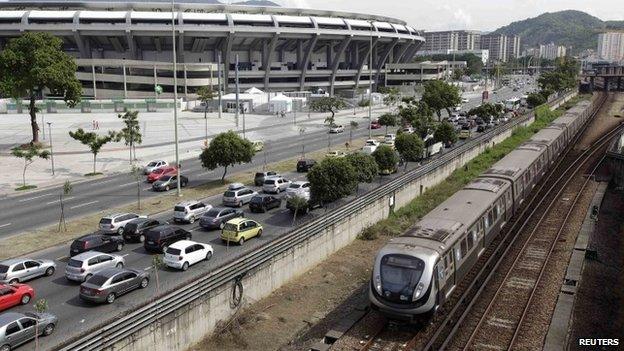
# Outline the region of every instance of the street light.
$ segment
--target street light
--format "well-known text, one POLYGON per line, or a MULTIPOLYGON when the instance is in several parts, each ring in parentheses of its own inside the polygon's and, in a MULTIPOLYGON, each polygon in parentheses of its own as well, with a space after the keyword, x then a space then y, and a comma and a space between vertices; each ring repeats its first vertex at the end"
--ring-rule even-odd
POLYGON ((177 184, 176 191, 177 196, 181 196, 180 165, 179 155, 178 132, 177 107, 177 65, 176 48, 175 21, 175 17, 174 0, 171 0, 171 10, 172 16, 171 20, 172 26, 173 71, 173 79, 174 101, 173 107, 174 127, 175 151, 176 173, 176 180, 177 184))
MULTIPOLYGON (((49 129, 49 134, 50 148, 50 152, 52 171, 52 175, 55 175, 55 171, 53 154, 52 141, 52 137, 51 128, 52 122, 47 122, 49 129)), ((44 128, 45 130, 45 125, 44 128)))
POLYGON ((370 29, 370 44, 369 77, 369 112, 368 116, 369 122, 368 120, 369 128, 369 139, 372 138, 372 130, 370 127, 372 120, 372 77, 373 55, 373 21, 369 19, 370 29))

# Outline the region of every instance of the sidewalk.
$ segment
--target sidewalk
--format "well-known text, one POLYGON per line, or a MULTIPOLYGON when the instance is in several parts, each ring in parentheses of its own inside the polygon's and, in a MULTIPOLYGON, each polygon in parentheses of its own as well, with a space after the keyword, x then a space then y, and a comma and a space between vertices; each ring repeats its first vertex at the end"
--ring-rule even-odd
MULTIPOLYGON (((86 179, 83 175, 93 171, 93 156, 87 146, 83 145, 69 136, 68 132, 81 128, 88 132, 93 131, 93 119, 97 118, 99 129, 94 131, 104 135, 110 130, 119 130, 124 126, 116 113, 90 114, 42 114, 46 124, 45 137, 40 133, 40 140, 45 145, 50 143, 50 137, 47 122, 52 122, 52 140, 54 155, 55 175, 51 176, 51 160, 36 159, 26 172, 26 182, 41 188, 62 184, 67 180, 73 181, 86 179)), ((311 113, 309 119, 307 112, 297 112, 296 118, 297 124, 293 125, 293 113, 289 114, 284 118, 279 118, 273 115, 245 114, 246 137, 250 140, 258 140, 269 141, 297 135, 302 127, 309 133, 326 128, 324 121, 329 113, 311 113)), ((18 159, 10 155, 10 149, 18 144, 28 143, 31 139, 29 116, 26 114, 0 115, 0 161, 11 171, 0 174, 0 194, 15 193, 14 189, 21 184, 21 174, 24 164, 22 159, 18 159)), ((172 111, 152 112, 139 113, 143 143, 136 149, 138 165, 142 165, 152 159, 164 159, 172 163, 175 158, 173 122, 172 111)), ((180 159, 185 160, 198 157, 204 145, 205 135, 205 125, 204 114, 199 112, 181 111, 178 117, 178 124, 180 159)), ((97 158, 96 171, 108 175, 130 171, 129 148, 121 142, 105 144, 97 158)), ((223 113, 220 120, 217 113, 208 113, 208 139, 217 134, 230 130, 237 130, 242 134, 242 114, 239 118, 239 127, 236 128, 234 113, 223 113)), ((355 116, 352 110, 343 110, 336 114, 336 122, 348 126, 350 120, 355 120, 360 124, 360 128, 365 128, 368 122, 362 118, 368 116, 368 109, 357 108, 355 116)), ((384 106, 373 108, 374 116, 385 112, 389 109, 384 106)), ((42 115, 38 115, 40 126, 42 115)))

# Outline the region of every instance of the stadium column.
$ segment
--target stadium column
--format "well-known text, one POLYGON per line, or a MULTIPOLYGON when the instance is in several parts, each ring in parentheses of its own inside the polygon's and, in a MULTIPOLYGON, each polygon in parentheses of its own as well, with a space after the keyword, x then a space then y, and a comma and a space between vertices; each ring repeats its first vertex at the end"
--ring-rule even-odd
POLYGON ((400 63, 406 53, 415 43, 414 41, 410 41, 412 42, 407 42, 403 45, 401 45, 397 55, 394 58, 393 62, 396 63, 400 63))
POLYGON ((225 39, 223 45, 224 59, 223 88, 226 95, 229 91, 229 79, 230 69, 231 53, 233 41, 233 33, 229 33, 225 39))
MULTIPOLYGON (((359 61, 358 62, 358 70, 356 76, 355 88, 358 89, 363 69, 364 62, 368 59, 371 51, 371 45, 366 45, 365 54, 361 56, 359 61)), ((379 39, 378 37, 374 37, 372 43, 372 47, 375 48, 379 39)), ((369 67, 370 70, 373 67, 369 67)))
POLYGON ((269 77, 271 69, 270 64, 271 66, 272 59, 278 40, 279 34, 274 34, 269 43, 266 47, 263 58, 262 66, 265 71, 264 82, 264 87, 265 91, 268 91, 269 85, 269 77))
POLYGON ((406 63, 410 61, 413 57, 417 50, 421 47, 423 43, 421 42, 415 42, 412 46, 403 57, 401 62, 396 61, 399 63, 406 63))
POLYGON ((311 56, 315 46, 318 40, 318 34, 313 34, 312 38, 310 38, 304 54, 303 59, 300 63, 301 70, 300 85, 300 90, 303 91, 304 89, 305 81, 307 73, 307 68, 310 61, 311 56))
POLYGON ((378 60, 376 68, 377 71, 375 77, 375 82, 378 82, 381 70, 384 66, 391 52, 397 44, 399 40, 400 39, 396 38, 391 41, 393 42, 388 43, 385 49, 382 53, 378 60))
POLYGON ((330 93, 333 97, 334 93, 334 88, 335 80, 340 61, 341 57, 351 42, 353 36, 349 36, 342 41, 339 46, 335 53, 331 63, 331 69, 332 71, 330 79, 330 93))

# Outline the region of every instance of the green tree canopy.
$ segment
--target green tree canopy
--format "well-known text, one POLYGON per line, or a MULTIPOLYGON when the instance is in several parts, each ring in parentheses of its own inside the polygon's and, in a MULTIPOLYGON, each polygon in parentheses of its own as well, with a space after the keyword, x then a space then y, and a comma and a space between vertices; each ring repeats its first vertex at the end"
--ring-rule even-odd
POLYGON ((390 147, 386 145, 380 145, 372 154, 378 166, 381 171, 391 171, 395 169, 399 161, 399 158, 394 150, 390 147))
POLYGON ((383 98, 383 103, 388 106, 390 107, 395 106, 401 101, 400 96, 400 91, 396 88, 388 88, 384 89, 383 93, 387 95, 383 98))
POLYGON ((418 135, 414 134, 403 133, 398 135, 395 142, 395 147, 397 151, 406 162, 416 162, 422 159, 424 150, 424 142, 418 135))
POLYGON ((434 111, 423 101, 418 101, 413 98, 408 99, 404 99, 405 105, 399 108, 399 115, 404 124, 410 124, 421 138, 424 138, 434 126, 435 122, 433 118, 434 111))
POLYGON ((470 115, 475 115, 481 117, 491 117, 498 118, 503 112, 503 106, 500 104, 485 103, 477 107, 471 109, 468 113, 470 115))
POLYGON ((444 121, 438 125, 434 133, 434 140, 441 142, 445 145, 452 145, 457 141, 458 137, 455 128, 452 124, 447 121, 444 121))
POLYGON ((80 128, 74 132, 70 131, 69 136, 87 146, 88 146, 93 155, 93 174, 97 173, 96 172, 96 161, 97 155, 105 144, 109 143, 117 138, 117 132, 109 131, 107 135, 101 136, 94 132, 86 132, 81 128, 80 128))
POLYGON ((238 164, 251 162, 255 152, 253 145, 249 140, 242 138, 232 130, 218 135, 212 140, 207 148, 201 153, 200 158, 203 167, 212 170, 218 167, 224 167, 224 171, 221 179, 224 181, 228 167, 238 164))
POLYGON ((370 155, 362 153, 354 153, 347 155, 346 160, 348 160, 355 170, 357 174, 357 181, 364 183, 371 183, 379 172, 378 166, 374 158, 370 155))
POLYGON ((563 58, 558 58, 555 62, 555 71, 547 72, 542 73, 538 79, 538 84, 542 90, 547 91, 556 92, 574 88, 577 83, 577 78, 579 70, 579 65, 577 61, 570 58, 565 57, 563 58))
POLYGON ((547 102, 547 101, 543 94, 537 93, 529 93, 527 99, 527 105, 532 108, 536 107, 543 104, 547 102))
POLYGON ((130 162, 132 162, 132 152, 136 144, 140 145, 142 142, 142 136, 139 122, 138 117, 139 111, 127 111, 126 113, 118 115, 118 118, 122 119, 124 126, 116 135, 115 140, 117 142, 124 141, 125 145, 130 147, 130 162))
POLYGON ((29 166, 33 163, 35 158, 49 159, 50 152, 46 150, 43 150, 41 146, 37 144, 31 144, 24 147, 15 147, 11 150, 11 154, 15 157, 20 158, 24 160, 23 175, 22 173, 23 183, 22 187, 26 188, 25 174, 28 166, 29 166))
POLYGON ((36 99, 46 87, 53 96, 62 96, 67 105, 73 107, 80 100, 82 92, 82 85, 75 76, 77 66, 73 58, 62 50, 63 43, 61 39, 46 33, 36 32, 28 32, 18 37, 10 40, 0 53, 0 91, 3 95, 18 99, 26 97, 29 101, 29 110, 32 135, 32 143, 39 143, 39 128, 36 117, 37 109, 35 105, 36 99))
POLYGON ((388 127, 397 125, 397 116, 393 114, 389 113, 385 113, 380 116, 378 120, 379 124, 385 127, 385 131, 387 134, 388 128, 388 127))
POLYGON ((438 117, 441 118, 441 110, 447 110, 448 114, 452 114, 450 109, 461 104, 461 97, 460 90, 456 87, 440 80, 433 80, 425 83, 422 97, 422 101, 435 111, 438 117))
POLYGON ((313 202, 324 203, 332 202, 349 195, 353 193, 357 186, 357 173, 355 169, 346 158, 327 158, 312 168, 308 174, 308 179, 311 185, 311 196, 313 202))
POLYGON ((197 92, 198 97, 201 102, 204 103, 204 118, 206 119, 207 117, 208 103, 213 100, 213 99, 217 93, 213 90, 212 86, 208 85, 209 86, 203 86, 198 89, 197 92))
POLYGON ((331 116, 326 119, 326 123, 333 126, 335 119, 335 113, 341 109, 345 108, 346 104, 343 99, 336 97, 322 97, 315 100, 310 103, 309 108, 314 111, 321 112, 330 112, 331 116))

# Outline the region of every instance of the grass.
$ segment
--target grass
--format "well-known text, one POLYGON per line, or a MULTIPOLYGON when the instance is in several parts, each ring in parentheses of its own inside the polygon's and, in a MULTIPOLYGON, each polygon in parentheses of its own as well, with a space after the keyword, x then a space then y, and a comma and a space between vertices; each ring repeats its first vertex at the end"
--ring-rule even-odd
POLYGON ((18 187, 13 190, 17 191, 23 191, 37 188, 37 186, 35 185, 25 185, 18 187))
POLYGON ((383 220, 365 229, 357 238, 364 240, 374 240, 381 235, 394 237, 403 233, 417 221, 471 181, 531 137, 535 133, 545 127, 581 100, 587 99, 592 95, 575 97, 558 109, 553 111, 545 104, 535 109, 536 119, 531 125, 514 129, 511 136, 493 147, 489 148, 469 162, 463 167, 454 171, 449 177, 439 184, 428 189, 421 195, 383 220))
POLYGON ((83 176, 89 177, 101 175, 104 173, 101 172, 91 172, 86 174, 83 176))

